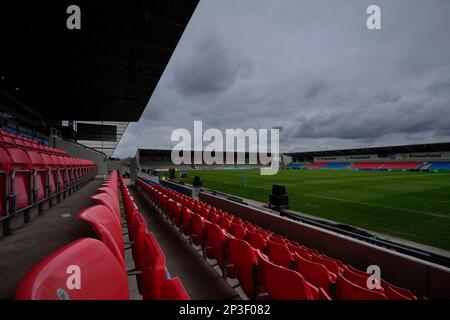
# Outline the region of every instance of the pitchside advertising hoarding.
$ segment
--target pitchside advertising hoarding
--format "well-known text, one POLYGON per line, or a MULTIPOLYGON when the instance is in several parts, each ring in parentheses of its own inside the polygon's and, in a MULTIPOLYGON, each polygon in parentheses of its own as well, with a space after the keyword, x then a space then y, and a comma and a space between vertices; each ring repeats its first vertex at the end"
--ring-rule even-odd
POLYGON ((371 161, 450 161, 450 152, 424 152, 422 153, 403 153, 393 154, 385 157, 381 157, 375 154, 361 155, 335 156, 330 156, 314 157, 314 162, 348 162, 371 161))

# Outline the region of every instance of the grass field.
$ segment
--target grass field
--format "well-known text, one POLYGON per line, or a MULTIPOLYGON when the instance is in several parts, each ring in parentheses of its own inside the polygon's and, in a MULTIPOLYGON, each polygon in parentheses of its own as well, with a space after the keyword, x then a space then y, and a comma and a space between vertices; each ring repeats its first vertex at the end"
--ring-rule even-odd
POLYGON ((257 170, 228 170, 224 171, 200 171, 190 172, 186 182, 191 184, 194 175, 200 176, 204 187, 267 203, 272 184, 284 184, 289 194, 290 209, 343 223, 445 249, 450 251, 450 173, 421 173, 345 171, 295 170, 282 170, 275 176, 260 176, 257 170), (247 189, 243 184, 243 174, 247 175, 247 189))

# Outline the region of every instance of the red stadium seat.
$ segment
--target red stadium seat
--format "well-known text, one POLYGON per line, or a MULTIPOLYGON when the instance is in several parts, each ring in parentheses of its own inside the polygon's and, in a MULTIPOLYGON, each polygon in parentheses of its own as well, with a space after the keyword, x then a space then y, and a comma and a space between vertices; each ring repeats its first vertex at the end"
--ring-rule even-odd
POLYGON ((44 160, 40 154, 34 151, 27 151, 27 154, 30 159, 34 173, 34 203, 41 203, 46 199, 47 195, 47 175, 48 169, 46 164, 44 160))
POLYGON ((267 247, 268 255, 271 261, 276 264, 284 267, 289 269, 292 268, 293 264, 293 257, 291 253, 286 245, 276 243, 269 240, 267 242, 267 247))
POLYGON ((164 282, 161 288, 161 292, 160 299, 163 300, 190 300, 190 298, 184 287, 178 277, 174 277, 176 278, 169 279, 164 282))
POLYGON ((206 242, 205 240, 206 245, 205 252, 207 257, 211 259, 215 259, 220 267, 221 267, 223 271, 224 246, 225 236, 224 230, 219 227, 218 225, 205 221, 205 232, 206 242))
POLYGON ((246 241, 230 237, 227 237, 227 246, 229 250, 230 260, 233 264, 241 287, 249 299, 256 299, 259 291, 257 275, 258 259, 256 252, 246 241))
POLYGON ((228 232, 230 229, 231 225, 231 221, 228 217, 224 216, 220 219, 220 227, 226 231, 228 232))
POLYGON ((381 280, 381 286, 385 289, 386 295, 387 295, 389 299, 403 299, 404 297, 411 300, 417 300, 417 298, 410 290, 396 286, 393 285, 382 279, 381 280))
POLYGON ((336 275, 344 272, 344 269, 340 267, 340 263, 336 260, 324 256, 320 256, 316 254, 312 254, 312 261, 315 262, 322 264, 327 267, 328 270, 336 275))
POLYGON ((8 180, 11 162, 8 153, 4 149, 0 147, 0 219, 4 217, 8 214, 8 210, 6 204, 8 203, 7 200, 9 192, 9 182, 8 180))
MULTIPOLYGON (((370 275, 367 273, 364 275, 356 273, 352 271, 349 268, 345 267, 344 270, 344 277, 349 281, 361 287, 369 289, 367 287, 367 281, 370 275)), ((374 289, 372 290, 377 291, 384 294, 384 290, 381 286, 381 284, 379 284, 380 288, 378 289, 374 289)), ((375 278, 374 281, 376 281, 377 282, 375 278)))
POLYGON ((191 215, 192 223, 191 242, 198 246, 203 246, 204 244, 204 225, 205 221, 203 217, 197 214, 194 213, 191 215))
MULTIPOLYGON (((310 300, 314 299, 313 293, 311 291, 311 287, 305 280, 301 274, 293 270, 288 269, 270 262, 268 258, 261 254, 259 254, 261 267, 260 266, 261 274, 261 284, 267 291, 272 299, 277 300, 310 300)), ((317 299, 318 297, 318 289, 317 291, 317 299)))
POLYGON ((190 209, 184 208, 182 208, 181 213, 181 230, 184 235, 189 236, 191 235, 191 216, 193 213, 190 209))
POLYGON ((219 220, 219 216, 218 214, 214 212, 210 212, 208 220, 210 220, 208 221, 214 224, 217 224, 219 220))
POLYGON ((287 241, 283 237, 275 235, 271 235, 270 237, 269 235, 269 240, 273 242, 278 244, 287 245, 287 241))
POLYGON ((115 202, 115 201, 111 196, 110 194, 103 192, 101 192, 91 197, 91 199, 93 199, 99 204, 103 205, 107 207, 113 212, 115 213, 115 216, 119 219, 117 219, 119 223, 121 223, 120 216, 120 211, 119 204, 115 202))
POLYGON ((95 205, 79 212, 77 216, 80 220, 88 222, 97 235, 107 246, 113 253, 125 269, 124 256, 124 249, 121 225, 117 220, 117 218, 111 210, 102 205, 95 205))
POLYGON ((301 246, 292 242, 288 242, 288 247, 289 249, 292 253, 296 253, 301 257, 307 260, 311 260, 312 258, 311 254, 304 248, 301 246))
POLYGON ((265 237, 260 233, 257 231, 253 232, 251 231, 247 231, 247 239, 250 245, 254 248, 263 251, 265 250, 267 245, 267 241, 265 237))
POLYGON ((57 167, 50 155, 46 154, 40 154, 43 159, 47 167, 50 171, 49 176, 49 196, 53 196, 52 197, 56 195, 58 191, 58 182, 57 167))
POLYGON ((242 239, 241 240, 245 239, 246 235, 246 231, 243 225, 239 223, 235 222, 232 222, 231 225, 230 230, 229 230, 232 235, 238 239, 242 239))
POLYGON ((14 175, 13 181, 13 185, 11 184, 10 191, 13 196, 12 210, 12 214, 28 209, 32 206, 32 186, 31 182, 32 170, 32 166, 31 161, 26 152, 23 150, 15 148, 7 148, 6 151, 8 152, 11 163, 10 165, 11 175, 14 175))
POLYGON ((301 274, 302 274, 307 281, 315 286, 324 290, 329 295, 332 283, 336 281, 336 279, 327 269, 324 265, 310 261, 306 260, 296 253, 295 254, 296 270, 301 274))
POLYGON ((157 241, 152 233, 146 233, 144 240, 144 254, 142 258, 142 280, 141 284, 142 290, 142 295, 144 300, 152 300, 159 299, 161 295, 161 288, 166 279, 165 266, 165 256, 157 241))
POLYGON ((84 238, 71 243, 51 254, 33 267, 25 276, 21 281, 16 291, 16 300, 117 300, 125 300, 129 299, 128 281, 127 276, 121 265, 107 247, 101 242, 94 239, 84 238), (80 288, 76 289, 67 287, 68 280, 72 266, 77 266, 81 273, 80 288))
POLYGON ((351 282, 346 279, 340 274, 338 274, 336 284, 336 299, 339 300, 385 300, 387 299, 385 295, 376 291, 366 289, 355 284, 351 282))

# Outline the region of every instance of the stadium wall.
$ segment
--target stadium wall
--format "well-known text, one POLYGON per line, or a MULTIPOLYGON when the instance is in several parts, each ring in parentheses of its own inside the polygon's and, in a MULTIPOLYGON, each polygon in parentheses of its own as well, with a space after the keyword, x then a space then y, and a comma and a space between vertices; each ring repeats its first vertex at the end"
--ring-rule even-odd
POLYGON ((97 172, 98 175, 103 175, 107 173, 107 162, 106 155, 102 153, 88 148, 79 144, 71 142, 54 135, 52 135, 49 140, 50 143, 53 147, 65 150, 65 151, 69 152, 70 157, 79 158, 90 160, 94 161, 96 163, 98 171, 97 172))
POLYGON ((200 192, 199 199, 210 204, 228 211, 242 218, 282 235, 291 240, 299 242, 307 246, 323 252, 330 257, 339 259, 354 266, 364 270, 370 265, 379 265, 382 277, 389 282, 412 290, 416 293, 432 299, 450 299, 450 269, 383 248, 320 228, 298 222, 276 215, 206 193, 200 192))

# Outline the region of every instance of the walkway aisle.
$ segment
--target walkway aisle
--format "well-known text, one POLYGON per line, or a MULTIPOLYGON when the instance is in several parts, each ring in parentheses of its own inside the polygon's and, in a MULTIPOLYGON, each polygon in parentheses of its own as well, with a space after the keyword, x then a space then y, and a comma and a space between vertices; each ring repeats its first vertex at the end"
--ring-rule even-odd
POLYGON ((0 299, 13 299, 15 294, 15 289, 20 280, 31 267, 52 252, 71 242, 83 237, 95 237, 95 235, 87 223, 80 221, 76 218, 76 214, 81 210, 95 204, 90 197, 95 194, 103 182, 103 179, 97 179, 92 181, 72 195, 64 199, 59 203, 54 202, 53 207, 46 210, 41 216, 37 216, 32 219, 30 223, 14 231, 12 235, 0 239, 0 274, 2 275, 0 279, 0 299))
POLYGON ((238 298, 235 291, 225 282, 218 273, 214 271, 208 263, 191 247, 187 241, 183 240, 176 230, 168 224, 164 218, 154 213, 149 204, 131 184, 128 188, 136 203, 139 209, 147 219, 149 231, 153 232, 163 251, 166 257, 166 266, 172 277, 178 276, 182 282, 192 299, 234 299, 238 298))

